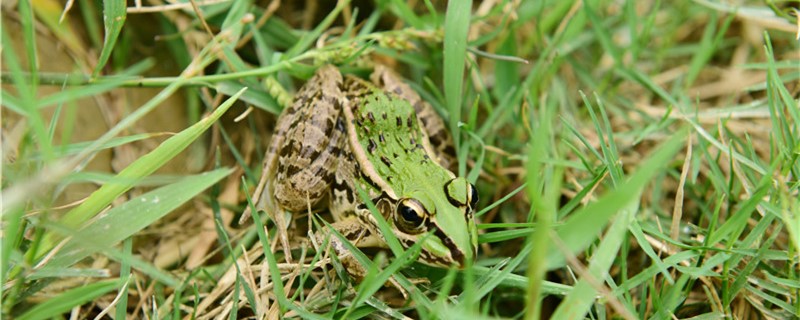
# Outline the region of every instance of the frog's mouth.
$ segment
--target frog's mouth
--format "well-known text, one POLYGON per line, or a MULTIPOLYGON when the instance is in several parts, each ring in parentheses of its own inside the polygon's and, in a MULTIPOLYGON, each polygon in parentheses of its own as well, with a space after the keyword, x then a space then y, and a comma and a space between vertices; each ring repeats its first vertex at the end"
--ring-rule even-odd
MULTIPOLYGON (((464 268, 476 254, 476 248, 472 248, 467 244, 463 244, 467 246, 459 246, 454 242, 452 237, 448 236, 439 228, 435 224, 431 222, 427 228, 432 234, 425 239, 425 243, 422 244, 423 249, 421 254, 422 262, 433 266, 442 267, 453 267, 464 268)), ((472 233, 469 233, 469 242, 471 242, 472 233)))
MULTIPOLYGON (((436 230, 429 236, 425 239, 422 248, 418 261, 430 266, 446 268, 456 267, 462 270, 469 263, 466 254, 459 248, 440 231, 436 230)), ((473 254, 473 252, 468 253, 473 254)))

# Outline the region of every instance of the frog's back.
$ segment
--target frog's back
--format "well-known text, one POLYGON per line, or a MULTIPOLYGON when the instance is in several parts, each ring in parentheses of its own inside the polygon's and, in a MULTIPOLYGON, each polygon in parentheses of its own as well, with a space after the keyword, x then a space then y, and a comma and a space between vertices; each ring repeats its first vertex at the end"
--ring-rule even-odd
POLYGON ((398 194, 403 194, 408 185, 415 184, 428 179, 436 181, 450 179, 452 174, 433 160, 425 149, 428 139, 420 125, 415 109, 410 103, 394 93, 388 93, 360 79, 347 79, 346 86, 353 110, 356 132, 362 148, 379 175, 385 179, 387 183, 393 187, 398 194), (414 173, 421 173, 426 176, 422 179, 414 173))

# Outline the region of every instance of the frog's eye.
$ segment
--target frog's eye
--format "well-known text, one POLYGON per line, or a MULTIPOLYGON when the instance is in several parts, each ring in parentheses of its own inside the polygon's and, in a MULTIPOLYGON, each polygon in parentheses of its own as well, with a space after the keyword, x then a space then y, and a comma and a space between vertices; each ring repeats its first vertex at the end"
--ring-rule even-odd
POLYGON ((424 222, 427 215, 426 211, 420 202, 414 199, 410 199, 406 198, 401 200, 398 204, 396 210, 395 221, 402 231, 411 234, 417 234, 423 231, 424 222))
POLYGON ((477 189, 474 185, 470 184, 470 189, 469 204, 471 209, 475 209, 479 200, 477 189))

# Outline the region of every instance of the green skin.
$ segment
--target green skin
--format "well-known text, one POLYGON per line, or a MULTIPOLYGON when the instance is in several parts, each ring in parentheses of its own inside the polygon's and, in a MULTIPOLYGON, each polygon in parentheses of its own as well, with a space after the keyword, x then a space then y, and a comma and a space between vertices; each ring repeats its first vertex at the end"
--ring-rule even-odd
MULTIPOLYGON (((473 187, 463 178, 456 176, 433 160, 423 144, 428 139, 419 126, 414 109, 407 101, 373 88, 373 92, 359 102, 354 115, 357 140, 378 175, 389 187, 385 190, 377 189, 364 179, 360 180, 362 187, 374 194, 384 191, 394 200, 416 201, 415 212, 421 220, 418 228, 404 227, 396 206, 394 212, 381 212, 386 217, 393 217, 395 235, 407 249, 420 238, 413 232, 434 231, 434 237, 427 237, 422 247, 421 261, 432 265, 445 266, 452 265, 463 266, 465 262, 473 260, 477 246, 477 233, 470 205, 473 187)), ((370 214, 364 211, 360 216, 370 214)))
MULTIPOLYGON (((365 190, 405 249, 425 238, 419 261, 430 265, 462 267, 475 258, 477 247, 477 231, 472 212, 477 200, 475 189, 465 178, 455 176, 448 168, 454 164, 451 139, 442 121, 428 104, 390 72, 377 66, 371 83, 354 77, 343 77, 333 66, 324 66, 298 91, 293 105, 286 108, 279 118, 266 158, 261 182, 259 208, 263 208, 278 224, 280 232, 289 227, 284 212, 306 212, 308 208, 329 209, 336 221, 331 226, 357 247, 386 247, 385 240, 372 214, 355 190, 365 190)), ((365 269, 356 263, 344 245, 335 237, 329 237, 331 245, 352 275, 360 275, 365 269)), ((288 256, 288 240, 284 231, 279 235, 288 256)), ((315 236, 319 239, 327 234, 324 229, 315 236)))

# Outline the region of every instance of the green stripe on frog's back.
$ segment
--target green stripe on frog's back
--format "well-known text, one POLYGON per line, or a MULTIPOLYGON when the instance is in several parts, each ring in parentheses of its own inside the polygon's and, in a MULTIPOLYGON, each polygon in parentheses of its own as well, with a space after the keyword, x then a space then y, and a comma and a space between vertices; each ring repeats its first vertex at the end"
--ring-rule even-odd
MULTIPOLYGON (((359 108, 354 113, 358 138, 370 162, 378 173, 393 190, 398 197, 402 197, 418 189, 428 187, 439 189, 441 184, 453 178, 452 173, 438 165, 424 150, 422 139, 426 138, 420 129, 413 107, 404 100, 377 91, 363 98, 359 108), (434 186, 426 184, 426 180, 439 182, 434 186)), ((439 190, 429 190, 433 192, 442 192, 439 190)), ((426 208, 433 212, 433 208, 426 208)))

